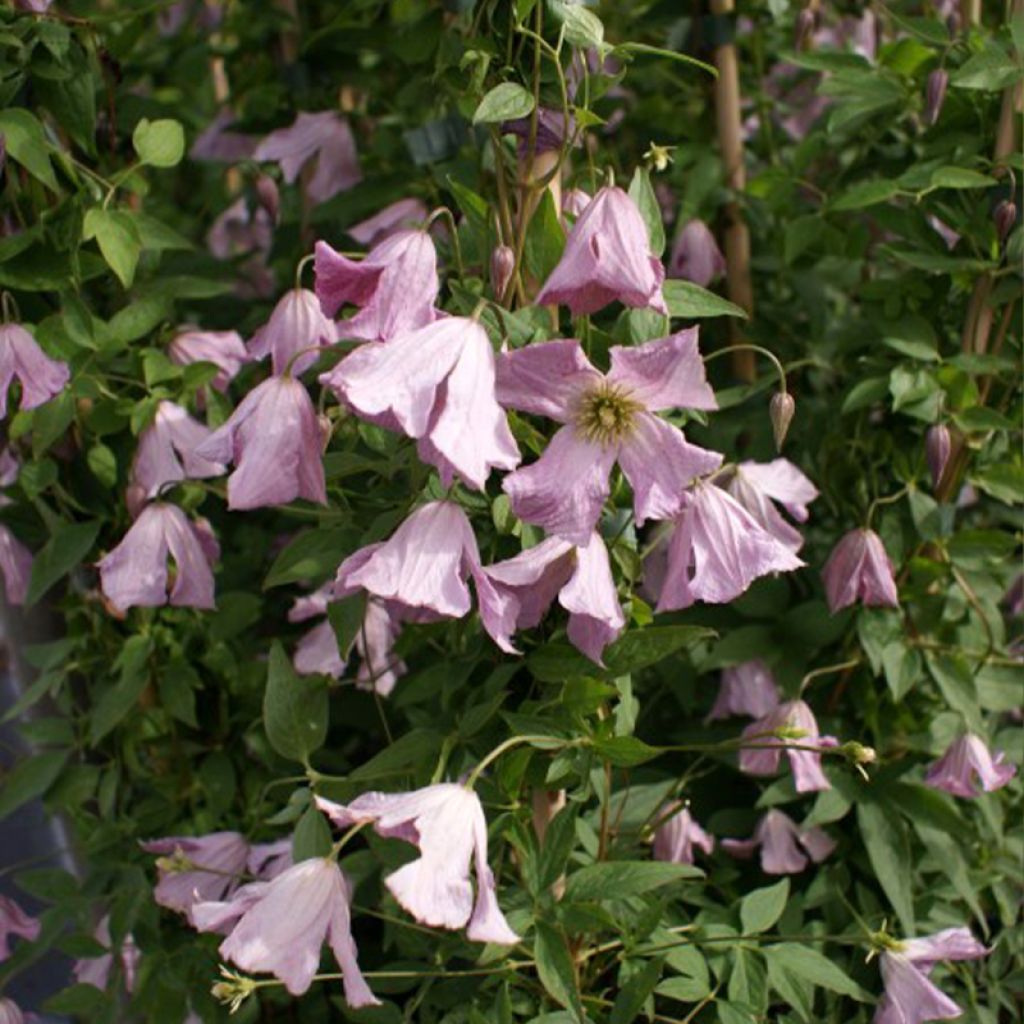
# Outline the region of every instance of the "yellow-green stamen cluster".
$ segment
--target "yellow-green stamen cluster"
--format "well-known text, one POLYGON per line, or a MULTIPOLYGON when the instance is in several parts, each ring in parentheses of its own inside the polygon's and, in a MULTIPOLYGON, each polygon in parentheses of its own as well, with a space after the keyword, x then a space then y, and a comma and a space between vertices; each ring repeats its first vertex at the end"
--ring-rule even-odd
POLYGON ((628 392, 611 384, 603 383, 598 387, 584 394, 579 402, 575 420, 577 431, 583 440, 607 446, 621 440, 632 431, 634 415, 642 409, 641 405, 629 397, 628 392))

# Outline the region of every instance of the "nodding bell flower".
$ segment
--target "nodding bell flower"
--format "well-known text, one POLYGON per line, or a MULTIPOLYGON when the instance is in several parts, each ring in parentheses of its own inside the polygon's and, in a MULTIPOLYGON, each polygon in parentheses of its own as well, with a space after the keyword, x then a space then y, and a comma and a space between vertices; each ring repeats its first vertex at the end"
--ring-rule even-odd
POLYGON ((25 913, 13 899, 0 895, 0 963, 9 958, 11 954, 10 937, 17 936, 30 942, 38 938, 41 926, 39 920, 25 913))
POLYGON ((936 424, 929 428, 926 437, 926 456, 933 487, 938 487, 943 476, 950 456, 952 444, 949 428, 942 424, 936 424))
POLYGON ((636 521, 672 518, 682 507, 685 488, 695 477, 718 468, 723 456, 687 443, 682 431, 655 414, 674 408, 715 409, 717 404, 697 348, 697 327, 635 347, 611 347, 611 370, 605 375, 592 366, 577 340, 567 339, 534 344, 499 356, 496 394, 501 405, 550 418, 563 424, 536 462, 507 476, 502 483, 515 515, 581 547, 588 544, 610 491, 609 475, 617 461, 633 488, 636 521))
POLYGON ((807 505, 817 498, 819 493, 812 483, 794 464, 782 457, 767 463, 743 462, 738 465, 733 475, 725 484, 725 489, 765 530, 795 552, 803 545, 803 536, 778 513, 774 502, 778 502, 794 520, 803 523, 808 519, 807 505))
POLYGON ((925 783, 934 788, 943 790, 955 796, 965 798, 977 798, 981 791, 992 792, 1008 784, 1017 772, 1017 767, 1005 761, 1005 754, 1000 750, 993 755, 980 737, 972 733, 966 733, 955 740, 941 757, 930 766, 925 777, 925 783))
POLYGON ((251 360, 240 333, 233 331, 209 331, 187 330, 178 334, 171 342, 168 348, 168 355, 173 362, 179 365, 187 365, 197 362, 207 362, 215 365, 219 370, 212 382, 212 387, 221 392, 225 392, 230 382, 244 365, 251 360))
POLYGON ((429 212, 423 201, 417 198, 407 198, 393 202, 374 215, 346 229, 347 234, 360 244, 368 247, 372 247, 402 230, 416 227, 427 219, 429 212))
POLYGON ((750 858, 760 847, 760 861, 762 870, 767 874, 792 874, 802 872, 811 861, 821 864, 834 850, 837 844, 822 829, 815 827, 801 829, 786 813, 772 808, 761 818, 756 827, 752 838, 747 840, 723 839, 720 846, 735 857, 750 858))
POLYGON ((12 605, 20 605, 24 604, 28 591, 33 560, 31 552, 4 526, 0 525, 0 571, 3 577, 4 591, 8 602, 12 605))
MULTIPOLYGON (((762 776, 773 775, 778 771, 781 753, 787 740, 802 747, 837 747, 838 743, 833 736, 820 736, 815 716, 804 700, 794 700, 779 705, 744 729, 741 736, 757 746, 741 748, 739 755, 739 769, 749 774, 762 776), (785 739, 775 733, 789 734, 785 739)), ((784 749, 793 774, 796 792, 804 793, 830 789, 831 785, 821 770, 821 752, 789 746, 784 749)))
POLYGON ((45 403, 63 391, 70 377, 69 369, 64 362, 52 359, 45 354, 33 337, 24 327, 13 323, 0 324, 0 418, 6 417, 8 394, 12 381, 17 379, 21 387, 19 408, 26 410, 33 409, 45 403))
POLYGON ((248 346, 249 355, 254 359, 260 360, 271 354, 273 373, 279 375, 289 372, 298 377, 317 360, 319 352, 309 350, 333 345, 338 339, 337 327, 334 321, 323 314, 318 298, 310 289, 292 288, 280 299, 266 324, 255 333, 248 346))
POLYGON ((700 827, 692 816, 688 808, 679 801, 675 801, 661 810, 659 817, 672 814, 657 830, 654 837, 653 854, 655 860, 685 864, 693 864, 695 859, 694 848, 701 849, 707 856, 712 854, 715 844, 714 838, 700 827))
POLYGON ((701 287, 705 287, 725 273, 727 268, 725 259, 712 232, 702 220, 694 219, 686 223, 676 236, 667 270, 667 277, 692 281, 701 287))
POLYGON ((859 600, 866 606, 898 607, 898 596, 892 564, 877 533, 867 529, 856 529, 847 533, 834 548, 822 571, 822 576, 829 608, 833 614, 859 600))
POLYGON ((138 967, 141 958, 141 954, 131 934, 126 934, 117 948, 113 948, 110 926, 110 918, 107 914, 99 923, 93 934, 94 939, 109 950, 101 956, 78 959, 74 962, 72 970, 77 983, 90 985, 105 991, 109 984, 110 977, 115 965, 115 955, 120 969, 125 991, 130 994, 134 991, 138 967))
POLYGON ((723 670, 720 687, 714 704, 706 720, 711 721, 741 715, 760 719, 769 714, 779 703, 779 691, 772 672, 761 659, 754 659, 723 670))

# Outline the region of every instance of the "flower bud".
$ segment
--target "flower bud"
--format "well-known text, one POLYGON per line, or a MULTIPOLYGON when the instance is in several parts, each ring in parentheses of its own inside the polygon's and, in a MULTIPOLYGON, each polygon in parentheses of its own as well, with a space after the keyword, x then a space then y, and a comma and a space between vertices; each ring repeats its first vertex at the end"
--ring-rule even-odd
POLYGON ((1017 221, 1017 205, 1011 200, 1003 200, 996 206, 993 216, 997 233, 1000 243, 1004 243, 1017 221))
POLYGON ((787 392, 778 392, 770 399, 769 413, 773 434, 777 449, 781 451, 795 412, 795 399, 787 392))
POLYGON ((945 98, 949 79, 949 75, 945 70, 940 68, 933 71, 929 74, 926 85, 925 109, 924 116, 927 125, 934 125, 938 120, 945 98))
POLYGON ((874 748, 863 745, 856 741, 848 741, 841 746, 840 751, 848 760, 851 764, 858 765, 871 764, 876 762, 877 758, 877 754, 874 748))
POLYGON ((321 438, 322 451, 326 452, 326 450, 330 442, 333 430, 333 425, 331 420, 326 414, 320 413, 317 418, 317 423, 321 438))
POLYGON ((491 278, 494 295, 500 299, 504 294, 512 277, 515 266, 515 255, 512 249, 506 245, 499 245, 494 249, 491 259, 491 278))
POLYGON ((817 20, 815 11, 809 8, 804 8, 799 13, 796 20, 794 47, 798 52, 805 49, 811 40, 817 20))
POLYGON ((926 437, 926 457, 933 485, 937 488, 943 476, 951 451, 951 436, 948 428, 942 424, 937 424, 929 428, 926 437))
POLYGON ((256 179, 255 188, 260 206, 264 209, 275 224, 279 223, 279 216, 280 198, 278 185, 274 179, 268 175, 262 174, 256 179))

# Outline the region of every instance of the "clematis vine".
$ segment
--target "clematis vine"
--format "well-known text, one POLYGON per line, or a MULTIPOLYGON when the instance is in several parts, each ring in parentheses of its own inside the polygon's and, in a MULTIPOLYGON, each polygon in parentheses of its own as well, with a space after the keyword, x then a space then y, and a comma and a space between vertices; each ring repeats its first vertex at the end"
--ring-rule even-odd
POLYGON ((659 817, 666 818, 655 833, 653 847, 654 860, 685 864, 693 864, 695 859, 695 849, 699 849, 709 856, 713 853, 715 842, 714 837, 701 828, 691 814, 689 808, 680 801, 675 801, 662 809, 659 817))
POLYGON ((274 374, 281 375, 288 371, 298 377, 316 361, 319 353, 309 350, 333 345, 339 338, 336 323, 322 312, 317 296, 308 289, 292 288, 280 299, 266 324, 255 333, 248 346, 249 356, 259 361, 270 354, 274 374))
POLYGON ((892 563, 879 536, 869 529, 855 529, 844 535, 833 550, 822 571, 822 576, 829 608, 833 614, 859 600, 866 606, 898 607, 898 596, 892 563))
POLYGON ((722 673, 720 687, 714 704, 707 717, 707 722, 741 715, 762 719, 780 704, 778 687, 770 668, 760 659, 754 659, 725 669, 722 673))
POLYGON ((759 848, 761 869, 767 874, 792 874, 802 872, 810 862, 821 863, 834 851, 836 844, 823 830, 817 827, 802 829, 785 813, 776 809, 771 809, 760 819, 751 838, 747 840, 729 838, 721 840, 721 847, 734 856, 745 858, 751 857, 759 848))
POLYGON ((792 771, 797 792, 804 793, 830 789, 831 785, 821 769, 821 753, 805 747, 834 747, 839 744, 833 736, 820 736, 815 716, 804 700, 795 700, 780 704, 743 730, 742 738, 758 746, 742 748, 739 755, 739 769, 749 774, 763 776, 774 775, 778 770, 783 746, 792 771), (785 746, 788 742, 798 746, 785 746))
POLYGON ((1006 762, 1004 752, 998 751, 993 755, 980 737, 972 733, 965 733, 952 742, 941 758, 931 764, 926 772, 925 783, 933 788, 943 790, 955 796, 968 799, 978 797, 981 791, 991 792, 1006 786, 1017 773, 1016 765, 1006 762))
POLYGON ((567 339, 535 344, 498 357, 497 396, 502 406, 549 417, 563 424, 538 460, 504 478, 503 486, 515 515, 579 546, 588 544, 610 490, 609 474, 617 461, 633 488, 635 516, 638 526, 648 519, 668 519, 681 510, 686 486, 696 477, 719 467, 722 456, 688 443, 681 430, 654 414, 673 408, 714 409, 717 405, 697 349, 697 328, 693 328, 633 348, 611 347, 611 370, 603 375, 590 363, 577 340, 567 339))
POLYGON ((0 324, 0 419, 7 416, 8 392, 13 381, 17 380, 21 388, 19 408, 25 410, 33 409, 47 402, 63 391, 70 377, 69 368, 64 362, 52 359, 46 355, 30 333, 22 326, 12 323, 0 324))

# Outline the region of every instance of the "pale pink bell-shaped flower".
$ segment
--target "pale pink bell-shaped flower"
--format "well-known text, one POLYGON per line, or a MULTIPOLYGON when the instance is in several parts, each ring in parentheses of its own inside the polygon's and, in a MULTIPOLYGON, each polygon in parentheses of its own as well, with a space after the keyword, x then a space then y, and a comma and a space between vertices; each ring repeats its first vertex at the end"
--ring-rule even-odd
POLYGON ((499 608, 500 618, 487 622, 495 608, 482 608, 486 628, 502 649, 512 653, 511 634, 520 629, 532 628, 540 622, 557 596, 560 604, 569 612, 568 635, 570 641, 597 664, 602 664, 603 649, 619 636, 626 622, 618 598, 604 541, 595 531, 586 545, 577 547, 564 540, 552 537, 510 559, 484 567, 484 572, 505 600, 499 608))
POLYGON ((748 461, 739 464, 725 488, 731 495, 765 530, 794 551, 798 551, 804 542, 801 533, 782 517, 774 503, 778 502, 794 520, 802 523, 808 519, 807 505, 816 499, 819 493, 809 479, 794 465, 786 459, 779 458, 764 464, 748 461))
POLYGON ((574 317, 594 313, 615 300, 632 307, 650 307, 668 316, 668 310, 661 290, 665 275, 661 261, 651 253, 646 226, 638 207, 625 191, 613 186, 601 188, 578 218, 568 236, 562 257, 534 300, 537 305, 567 305, 574 317))
POLYGON ((810 861, 821 864, 834 850, 837 844, 820 828, 801 829, 782 811, 771 809, 761 818, 756 827, 752 838, 748 840, 726 839, 721 840, 721 847, 734 856, 748 858, 759 848, 761 868, 767 874, 787 874, 798 873, 805 869, 810 861))
POLYGON ((684 864, 693 864, 695 859, 694 848, 702 850, 707 856, 712 854, 715 844, 714 838, 699 826, 687 807, 678 800, 662 809, 660 816, 671 813, 672 816, 662 823, 655 833, 653 847, 653 856, 655 860, 684 864))
POLYGON ((467 928, 467 936, 474 941, 511 945, 519 941, 497 904, 495 879, 487 861, 487 825, 479 799, 473 791, 457 784, 442 783, 408 793, 389 794, 378 792, 366 793, 344 806, 317 797, 317 805, 340 829, 363 823, 371 823, 379 835, 412 843, 418 848, 421 856, 388 875, 384 882, 399 904, 422 924, 451 929, 467 928), (471 859, 475 872, 477 885, 475 903, 470 878, 471 859))
POLYGON ((39 920, 25 913, 13 899, 0 895, 0 963, 10 957, 11 953, 10 936, 17 936, 30 942, 38 938, 41 926, 39 920))
MULTIPOLYGON (((749 774, 761 776, 774 775, 778 770, 783 746, 788 743, 804 747, 837 746, 834 738, 820 736, 816 720, 809 706, 802 700, 793 700, 779 705, 744 729, 741 737, 758 746, 741 748, 739 755, 739 769, 749 774), (794 736, 785 739, 768 735, 780 729, 793 730, 794 736)), ((796 792, 804 793, 830 789, 831 785, 821 769, 821 752, 788 746, 784 749, 793 774, 796 792)))
POLYGON ((769 714, 779 703, 779 691, 772 672, 761 659, 754 659, 723 670, 718 694, 706 721, 722 719, 737 715, 741 715, 760 719, 769 714))
POLYGON ((702 287, 706 287, 726 272, 726 262, 713 234, 703 221, 693 218, 685 224, 676 237, 667 270, 668 277, 688 280, 702 287))
POLYGON ((348 235, 360 244, 371 248, 401 230, 417 227, 428 218, 428 210, 423 201, 417 198, 407 198, 393 202, 374 215, 346 229, 348 235))
POLYGON ((233 113, 226 108, 220 110, 206 128, 195 138, 188 154, 193 160, 236 163, 249 158, 260 141, 257 136, 230 130, 236 119, 233 113))
POLYGON ((295 649, 292 660, 294 670, 300 675, 319 674, 327 675, 335 679, 341 678, 347 665, 339 650, 336 634, 330 621, 324 620, 314 626, 301 637, 295 649))
POLYGON ((981 791, 992 792, 1008 784, 1018 771, 1016 765, 1005 762, 1005 754, 999 750, 993 755, 980 737, 972 733, 966 733, 955 740, 941 757, 930 765, 925 778, 925 784, 963 798, 977 798, 981 791))
POLYGON ((0 324, 0 418, 6 417, 8 392, 12 381, 17 379, 21 387, 19 409, 30 410, 42 405, 63 391, 68 382, 70 375, 67 365, 46 355, 30 333, 17 323, 0 324))
POLYGON ((260 360, 271 354, 273 373, 279 375, 289 372, 298 377, 318 359, 318 352, 308 350, 333 345, 338 339, 338 330, 334 321, 323 314, 317 296, 308 289, 292 288, 280 299, 266 324, 257 331, 249 342, 248 351, 253 359, 260 360))
POLYGON ((254 253, 262 258, 269 254, 273 240, 273 222, 267 211, 261 205, 252 210, 243 195, 222 211, 214 221, 205 238, 210 253, 219 260, 228 260, 254 253))
POLYGON ((957 1019, 963 1014, 962 1009, 929 980, 929 974, 939 961, 981 959, 990 951, 974 938, 969 929, 961 927, 946 929, 930 936, 897 942, 894 947, 883 951, 880 958, 880 967, 885 990, 873 1019, 874 1024, 924 1024, 929 1021, 957 1019))
POLYGON ((362 345, 320 378, 346 404, 373 422, 392 421, 407 435, 418 440, 420 457, 438 468, 447 486, 456 474, 469 485, 482 491, 492 468, 513 469, 520 461, 519 451, 507 423, 506 414, 495 398, 495 357, 485 329, 473 319, 449 316, 419 329, 393 337, 389 342, 362 345))
POLYGON ((859 600, 866 606, 898 607, 898 596, 892 563, 878 534, 868 529, 856 529, 846 533, 833 550, 822 571, 822 575, 829 609, 833 614, 859 600))
POLYGON ((675 521, 668 545, 667 558, 657 606, 658 611, 683 609, 699 600, 710 603, 728 603, 744 593, 756 578, 775 572, 793 571, 804 564, 789 547, 763 528, 733 497, 713 484, 699 483, 692 489, 685 506, 675 521))
POLYGON ((214 580, 211 566, 216 557, 209 549, 208 540, 177 506, 155 501, 144 508, 120 543, 98 563, 102 592, 116 609, 124 611, 133 606, 153 607, 167 604, 207 609, 214 608, 214 580), (168 556, 174 560, 175 576, 168 595, 168 556))
POLYGON ((334 316, 343 305, 355 305, 360 311, 338 325, 339 338, 372 341, 385 341, 433 323, 437 315, 434 305, 439 291, 435 246, 427 232, 420 230, 400 230, 377 244, 362 260, 353 260, 340 254, 325 242, 317 242, 315 248, 315 290, 325 315, 334 316))
POLYGON ((4 997, 0 997, 0 1024, 25 1024, 26 1019, 20 1008, 11 999, 4 997))
POLYGON ((291 837, 287 837, 267 843, 254 844, 250 847, 246 865, 247 871, 261 881, 271 881, 293 865, 291 837))
POLYGON ((324 202, 340 192, 350 189, 363 179, 353 134, 347 120, 334 111, 327 110, 315 113, 300 112, 291 126, 279 129, 266 136, 253 151, 252 158, 257 161, 277 161, 285 181, 290 184, 296 180, 303 167, 311 160, 316 160, 316 168, 306 187, 307 195, 316 203, 324 202))
POLYGON ((197 454, 212 461, 235 464, 235 470, 228 479, 228 508, 239 510, 286 504, 298 497, 326 505, 326 495, 322 459, 322 437, 315 409, 303 383, 290 376, 273 376, 250 391, 228 420, 197 449, 197 454))
POLYGON ((12 605, 24 605, 29 586, 33 559, 31 553, 14 535, 7 527, 0 525, 0 571, 3 577, 4 589, 7 601, 12 605))
POLYGON ((212 363, 219 369, 211 385, 220 392, 226 392, 230 382, 244 365, 251 360, 243 340, 237 331, 203 331, 190 329, 178 334, 169 345, 168 354, 171 360, 180 365, 202 362, 212 363))
POLYGON ((74 962, 72 970, 77 983, 91 985, 101 990, 106 990, 114 964, 116 954, 125 990, 130 994, 134 991, 138 966, 141 959, 141 954, 131 934, 125 935, 120 945, 115 951, 112 947, 112 941, 110 929, 110 918, 108 914, 102 918, 93 934, 94 939, 109 950, 104 955, 79 959, 74 962))
POLYGON ((269 972, 279 979, 294 997, 307 992, 319 967, 323 943, 326 939, 341 969, 346 1002, 353 1008, 379 1004, 367 984, 358 965, 356 947, 351 934, 351 887, 334 859, 315 857, 294 865, 267 882, 254 882, 237 889, 229 901, 197 903, 192 910, 196 929, 227 934, 218 952, 246 972, 269 972))
POLYGON ((615 346, 610 349, 611 370, 602 375, 587 358, 577 340, 567 339, 535 344, 499 356, 496 394, 501 405, 550 418, 563 424, 538 460, 505 478, 503 484, 515 515, 581 547, 588 544, 610 489, 609 474, 617 461, 633 487, 636 521, 670 518, 681 509, 685 487, 697 476, 719 467, 722 456, 687 443, 682 431, 654 413, 674 408, 715 409, 717 404, 697 348, 697 327, 664 338, 631 348, 615 346))
POLYGON ((223 464, 209 461, 198 456, 195 450, 211 433, 209 428, 192 418, 183 407, 165 400, 158 403, 152 423, 141 433, 132 469, 132 484, 138 488, 141 497, 152 498, 159 496, 161 489, 167 484, 189 479, 198 479, 218 476, 227 471, 223 464))
POLYGON ((145 841, 140 844, 145 852, 157 855, 158 882, 154 890, 154 899, 158 905, 183 914, 192 924, 192 907, 196 903, 223 899, 227 893, 234 890, 246 868, 250 850, 249 845, 241 834, 231 831, 223 831, 195 837, 175 836, 145 841))

